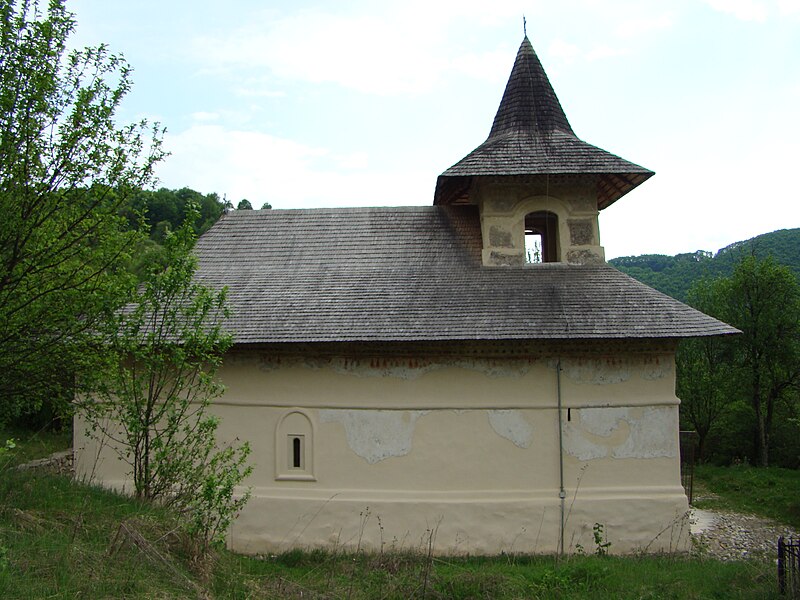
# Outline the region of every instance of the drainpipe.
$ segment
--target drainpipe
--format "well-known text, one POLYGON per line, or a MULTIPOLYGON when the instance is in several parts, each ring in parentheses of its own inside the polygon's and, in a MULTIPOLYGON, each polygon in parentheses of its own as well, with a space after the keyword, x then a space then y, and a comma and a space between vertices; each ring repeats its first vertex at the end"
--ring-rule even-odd
POLYGON ((559 356, 556 368, 557 384, 557 400, 558 422, 559 458, 559 488, 560 510, 560 523, 559 556, 563 556, 564 552, 565 522, 565 501, 566 495, 564 483, 563 434, 562 396, 561 391, 561 360, 559 356))

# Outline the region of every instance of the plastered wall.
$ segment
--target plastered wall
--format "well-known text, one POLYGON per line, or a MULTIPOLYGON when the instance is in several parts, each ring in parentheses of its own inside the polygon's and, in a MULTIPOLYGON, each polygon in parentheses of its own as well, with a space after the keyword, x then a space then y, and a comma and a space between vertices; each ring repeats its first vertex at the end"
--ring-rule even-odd
MULTIPOLYGON (((438 553, 556 552, 560 538, 558 386, 560 382, 565 498, 565 549, 591 546, 593 523, 603 523, 615 552, 682 548, 687 538, 684 516, 687 506, 679 478, 677 405, 672 348, 664 347, 626 353, 602 351, 512 357, 392 355, 325 356, 253 350, 231 353, 220 373, 228 391, 213 409, 222 418, 221 437, 247 439, 253 448, 252 499, 232 528, 231 547, 247 553, 275 552, 294 547, 426 548, 429 541, 438 553), (302 436, 305 452, 300 468, 292 466, 291 436, 302 436)), ((122 486, 125 473, 108 451, 90 467, 109 485, 122 486)), ((95 455, 88 446, 78 464, 84 476, 89 472, 88 457, 95 455)), ((87 445, 78 425, 75 445, 87 445)))

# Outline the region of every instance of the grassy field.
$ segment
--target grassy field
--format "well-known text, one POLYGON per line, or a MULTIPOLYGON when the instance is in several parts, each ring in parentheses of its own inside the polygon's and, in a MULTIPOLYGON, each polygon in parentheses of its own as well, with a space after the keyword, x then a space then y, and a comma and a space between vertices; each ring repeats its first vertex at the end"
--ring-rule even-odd
POLYGON ((32 432, 25 429, 0 429, 0 447, 9 439, 14 441, 15 448, 6 457, 0 456, 0 470, 4 467, 6 462, 15 464, 14 465, 45 457, 55 452, 71 447, 72 441, 72 435, 70 431, 54 432, 32 432))
POLYGON ((417 553, 353 554, 313 551, 255 558, 219 551, 210 565, 191 564, 167 513, 105 491, 75 483, 42 471, 16 471, 15 465, 67 446, 67 436, 40 435, 36 440, 21 440, 0 469, 0 597, 9 599, 36 598, 349 598, 455 598, 653 599, 664 598, 777 598, 774 564, 753 562, 725 563, 704 558, 677 556, 575 556, 559 561, 550 556, 513 556, 457 558, 433 558, 417 553))
POLYGON ((697 507, 714 510, 727 510, 764 516, 792 526, 800 531, 800 470, 793 470, 774 467, 762 468, 747 466, 719 467, 708 465, 699 465, 695 472, 696 482, 700 484, 701 496, 704 489, 711 492, 717 497, 705 498, 694 503, 697 507))

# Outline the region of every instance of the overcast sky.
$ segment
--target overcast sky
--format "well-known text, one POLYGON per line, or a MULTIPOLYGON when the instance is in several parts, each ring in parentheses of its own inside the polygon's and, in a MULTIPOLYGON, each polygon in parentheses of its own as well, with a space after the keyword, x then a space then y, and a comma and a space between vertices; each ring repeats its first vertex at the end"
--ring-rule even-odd
POLYGON ((82 46, 104 43, 127 58, 134 68, 134 88, 124 103, 123 120, 146 118, 165 124, 170 156, 158 170, 161 186, 225 194, 234 204, 246 197, 257 208, 268 201, 276 208, 431 204, 437 175, 485 141, 523 34, 522 15, 527 16, 527 31, 576 134, 584 140, 655 171, 657 175, 601 213, 601 240, 608 256, 711 250, 776 229, 800 227, 800 0, 574 0, 554 1, 478 0, 319 1, 309 0, 158 0, 66 0, 79 25, 72 42, 82 46))

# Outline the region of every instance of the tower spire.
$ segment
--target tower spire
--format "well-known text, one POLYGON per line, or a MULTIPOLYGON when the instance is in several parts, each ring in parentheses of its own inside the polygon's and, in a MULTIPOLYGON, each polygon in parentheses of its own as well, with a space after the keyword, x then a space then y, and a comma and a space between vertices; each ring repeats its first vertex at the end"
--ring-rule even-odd
MULTIPOLYGON (((469 191, 474 178, 486 176, 493 177, 543 176, 557 175, 569 177, 594 177, 597 182, 597 209, 605 208, 652 176, 653 172, 581 140, 573 131, 540 61, 526 35, 521 43, 507 84, 488 137, 485 142, 439 176, 433 204, 472 203, 469 191)), ((523 25, 526 30, 526 21, 523 15, 523 25)))

